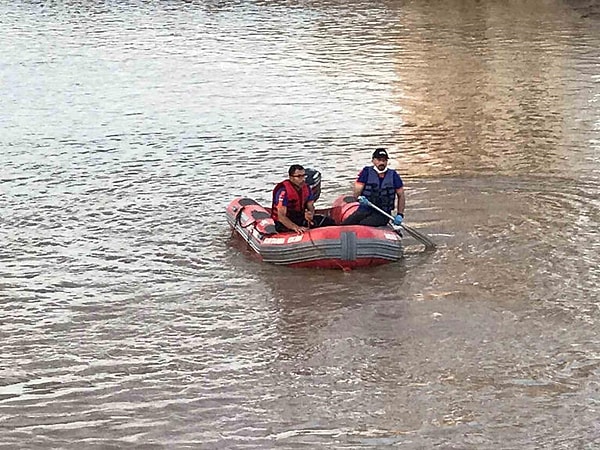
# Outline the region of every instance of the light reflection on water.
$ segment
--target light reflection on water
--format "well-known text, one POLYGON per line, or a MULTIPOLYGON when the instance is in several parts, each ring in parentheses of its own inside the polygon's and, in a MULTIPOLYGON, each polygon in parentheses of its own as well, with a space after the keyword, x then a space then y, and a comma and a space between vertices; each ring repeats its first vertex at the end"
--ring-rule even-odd
POLYGON ((555 447, 584 448, 598 443, 596 408, 599 344, 596 336, 599 232, 598 128, 598 10, 582 2, 507 4, 448 1, 432 4, 401 4, 394 2, 252 2, 75 4, 1 3, 0 96, 4 99, 0 125, 0 330, 3 358, 0 367, 0 428, 3 444, 13 448, 74 448, 82 443, 97 448, 140 446, 213 448, 299 446, 330 448, 459 446, 464 448, 555 447), (398 264, 352 272, 293 270, 260 264, 230 235, 223 210, 231 197, 246 194, 264 203, 290 163, 300 162, 323 172, 322 205, 348 190, 376 144, 387 146, 408 190, 407 222, 436 239, 439 251, 426 255, 407 237, 408 256, 398 264))

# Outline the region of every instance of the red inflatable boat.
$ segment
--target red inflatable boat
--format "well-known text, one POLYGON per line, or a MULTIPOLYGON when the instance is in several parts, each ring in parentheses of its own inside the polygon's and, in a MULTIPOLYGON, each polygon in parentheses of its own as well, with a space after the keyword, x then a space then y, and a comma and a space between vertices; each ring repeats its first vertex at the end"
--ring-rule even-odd
MULTIPOLYGON (((403 254, 401 235, 390 227, 373 227, 357 225, 347 226, 336 225, 312 229, 302 234, 289 232, 277 233, 269 209, 262 206, 252 199, 240 197, 231 201, 226 210, 227 220, 234 232, 247 242, 250 248, 265 262, 293 267, 332 268, 347 270, 360 267, 380 265, 400 260, 403 254)), ((330 216, 338 225, 359 206, 352 196, 342 196, 335 200, 331 208, 317 211, 315 213, 330 216)))

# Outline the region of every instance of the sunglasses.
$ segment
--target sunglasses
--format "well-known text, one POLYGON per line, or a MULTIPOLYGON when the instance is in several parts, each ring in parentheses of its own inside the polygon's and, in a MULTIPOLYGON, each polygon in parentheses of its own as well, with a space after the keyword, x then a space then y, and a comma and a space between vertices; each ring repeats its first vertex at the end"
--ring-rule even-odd
POLYGON ((297 175, 291 175, 291 177, 298 178, 305 178, 306 176, 306 174, 299 174, 297 175))

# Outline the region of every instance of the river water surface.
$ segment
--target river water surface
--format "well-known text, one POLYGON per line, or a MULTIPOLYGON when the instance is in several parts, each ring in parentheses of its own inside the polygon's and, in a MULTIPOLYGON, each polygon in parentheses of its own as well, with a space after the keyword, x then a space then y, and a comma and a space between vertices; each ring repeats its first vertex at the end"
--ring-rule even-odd
POLYGON ((49 2, 0 0, 0 449, 352 448, 463 449, 597 448, 600 444, 600 225, 600 9, 591 1, 363 1, 147 1, 49 2), (418 243, 406 237, 407 255, 401 263, 351 272, 289 269, 263 265, 232 237, 223 212, 230 199, 240 194, 265 202, 292 162, 318 168, 323 176, 321 207, 347 191, 376 146, 386 146, 407 187, 406 223, 431 237, 439 245, 435 253, 423 253, 418 243))

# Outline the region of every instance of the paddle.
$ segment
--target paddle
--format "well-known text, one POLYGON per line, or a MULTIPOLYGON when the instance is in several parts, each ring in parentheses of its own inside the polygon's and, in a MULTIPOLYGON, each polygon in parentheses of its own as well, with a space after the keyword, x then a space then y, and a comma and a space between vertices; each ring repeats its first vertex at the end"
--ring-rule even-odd
MULTIPOLYGON (((416 239, 425 245, 426 250, 435 250, 436 246, 434 242, 427 237, 416 230, 404 224, 399 225, 408 233, 416 239)), ((366 197, 360 195, 359 199, 359 203, 369 206, 390 219, 393 223, 394 217, 369 201, 366 197)))

